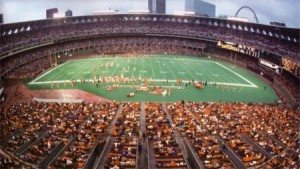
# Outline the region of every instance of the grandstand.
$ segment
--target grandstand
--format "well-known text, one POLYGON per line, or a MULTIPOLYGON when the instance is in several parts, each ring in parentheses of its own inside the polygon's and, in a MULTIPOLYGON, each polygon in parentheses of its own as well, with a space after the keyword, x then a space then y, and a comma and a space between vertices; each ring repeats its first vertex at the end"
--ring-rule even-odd
POLYGON ((141 169, 191 169, 214 168, 300 168, 300 132, 299 105, 300 97, 299 80, 300 76, 299 29, 272 26, 254 23, 196 16, 157 14, 107 14, 69 17, 4 24, 0 25, 1 42, 0 47, 0 71, 3 87, 0 94, 4 95, 0 115, 1 140, 0 151, 0 168, 92 168, 119 169, 124 168, 141 169))

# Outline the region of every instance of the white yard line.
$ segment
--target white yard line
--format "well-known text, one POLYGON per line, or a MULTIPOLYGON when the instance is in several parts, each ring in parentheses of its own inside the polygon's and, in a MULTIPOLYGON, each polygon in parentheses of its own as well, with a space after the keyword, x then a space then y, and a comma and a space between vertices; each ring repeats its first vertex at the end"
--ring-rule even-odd
MULTIPOLYGON (((231 76, 230 76, 231 74, 232 76, 231 72, 230 74, 228 77, 227 73, 228 75, 228 73, 222 71, 218 71, 218 74, 221 76, 217 77, 218 80, 223 81, 225 80, 226 81, 228 82, 226 83, 237 83, 235 82, 239 83, 239 81, 238 81, 234 78, 231 76), (221 78, 220 78, 218 77, 223 77, 221 78), (223 79, 222 78, 224 78, 224 80, 223 79)), ((210 66, 207 67, 207 68, 209 71, 210 73, 211 71, 210 66)), ((216 62, 213 63, 216 64, 216 62)))
POLYGON ((215 62, 215 63, 229 71, 241 78, 250 84, 254 87, 259 87, 257 86, 253 83, 239 74, 226 67, 221 64, 217 62, 215 62))
MULTIPOLYGON (((84 68, 85 64, 80 64, 82 65, 78 68, 80 69, 76 69, 77 71, 73 73, 70 77, 70 79, 74 79, 74 77, 78 77, 79 72, 80 73, 83 72, 82 67, 84 68), (78 70, 79 70, 79 71, 78 72, 78 70)), ((81 75, 82 74, 80 74, 80 75, 81 75)), ((69 77, 69 76, 68 75, 68 77, 69 77)), ((55 80, 54 79, 54 81, 55 81, 55 80)))
MULTIPOLYGON (((231 83, 217 82, 213 82, 209 81, 206 83, 210 84, 227 85, 232 86, 249 87, 255 87, 256 89, 256 86, 244 84, 235 83, 231 83)), ((46 82, 34 82, 30 84, 51 84, 52 82, 53 81, 44 81, 46 82)), ((166 82, 167 80, 168 79, 152 79, 152 81, 157 82, 166 82)), ((71 82, 69 81, 71 80, 65 80, 67 81, 61 80, 57 80, 59 81, 54 81, 53 82, 57 83, 71 82)), ((177 80, 169 80, 167 81, 171 83, 177 82, 177 80)), ((187 83, 191 80, 182 80, 183 83, 187 83)), ((89 82, 93 82, 93 79, 85 79, 89 82)), ((79 82, 82 80, 78 79, 75 81, 79 82)), ((133 85, 128 85, 131 86, 133 85)))
POLYGON ((68 61, 50 70, 44 74, 43 74, 37 78, 35 79, 31 82, 28 84, 33 84, 31 83, 35 82, 41 78, 55 70, 64 65, 72 61, 68 61))
POLYGON ((189 70, 186 66, 181 66, 182 65, 178 64, 185 69, 194 79, 194 80, 198 80, 197 77, 194 76, 189 70))
MULTIPOLYGON (((93 79, 95 75, 97 80, 99 77, 103 77, 103 75, 108 73, 110 72, 106 69, 108 68, 100 67, 102 68, 98 68, 94 71, 96 72, 90 77, 93 79)), ((100 64, 105 65, 109 63, 106 61, 104 61, 100 64)), ((116 58, 113 62, 114 65, 115 63, 117 59, 116 58)), ((94 65, 92 66, 98 66, 98 64, 94 65)), ((118 69, 117 65, 116 67, 115 65, 116 69, 118 69)), ((105 75, 108 76, 112 76, 110 75, 105 75)))
POLYGON ((155 79, 154 72, 152 67, 152 63, 151 61, 150 66, 152 74, 152 78, 155 79))
MULTIPOLYGON (((134 59, 134 69, 136 69, 135 64, 136 66, 137 59, 134 59)), ((132 70, 131 73, 131 77, 133 77, 135 72, 133 72, 137 70, 132 70)))
POLYGON ((175 60, 186 61, 190 61, 203 62, 215 62, 213 61, 206 60, 192 59, 182 59, 178 58, 180 59, 174 58, 176 59, 172 58, 158 58, 156 59, 165 60, 175 60))
MULTIPOLYGON (((175 79, 176 79, 176 77, 172 70, 171 68, 170 70, 170 67, 167 63, 166 66, 169 70, 175 79)), ((166 78, 166 75, 165 76, 166 78)))
MULTIPOLYGON (((198 63, 192 66, 196 68, 194 70, 199 73, 199 69, 201 72, 202 74, 203 72, 204 77, 205 75, 204 79, 201 80, 210 81, 214 80, 208 75, 210 75, 210 71, 207 69, 206 64, 198 63), (198 65, 202 67, 200 67, 196 66, 198 65)), ((201 78, 203 78, 202 76, 201 78)))
MULTIPOLYGON (((155 57, 153 62, 154 62, 155 67, 157 64, 157 68, 158 66, 160 70, 159 72, 161 72, 166 71, 162 69, 162 65, 161 67, 157 62, 157 58, 155 57)), ((167 73, 163 73, 163 76, 165 79, 167 75, 165 74, 167 73)), ((177 78, 174 76, 173 74, 174 78, 177 78)), ((171 73, 172 73, 172 72, 171 71, 171 73)))
MULTIPOLYGON (((174 59, 182 61, 186 61, 201 62, 209 62, 214 63, 215 61, 206 60, 192 59, 182 59, 178 58, 180 59, 174 58, 161 58, 158 56, 153 56, 153 58, 155 58, 157 60, 174 60, 174 59)), ((97 58, 98 57, 94 58, 80 59, 69 60, 72 61, 88 60, 106 59, 108 60, 109 58, 110 60, 113 59, 119 59, 117 58, 123 59, 127 59, 129 58, 115 57, 116 58, 108 57, 101 57, 97 58)), ((141 59, 148 58, 148 57, 140 57, 141 59)), ((149 57, 150 58, 151 60, 151 57, 149 57)))
MULTIPOLYGON (((112 74, 109 76, 114 76, 114 75, 118 70, 121 66, 121 63, 119 66, 115 66, 116 68, 112 74)), ((102 72, 101 77, 103 74, 102 72)))
MULTIPOLYGON (((55 74, 55 76, 48 77, 48 79, 59 79, 63 76, 65 76, 65 74, 66 73, 57 73, 59 74, 55 74)), ((76 74, 72 75, 72 76, 76 76, 74 75, 76 74)), ((73 63, 75 63, 74 61, 73 63)), ((72 63, 71 64, 72 66, 72 63)), ((70 66, 70 65, 69 64, 69 66, 70 66)), ((65 78, 66 78, 67 77, 65 77, 65 78)))

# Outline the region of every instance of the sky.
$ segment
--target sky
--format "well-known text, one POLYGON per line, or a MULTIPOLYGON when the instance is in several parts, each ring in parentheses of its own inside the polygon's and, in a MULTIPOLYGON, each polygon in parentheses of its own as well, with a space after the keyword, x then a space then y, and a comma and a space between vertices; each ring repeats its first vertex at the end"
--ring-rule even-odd
MULTIPOLYGON (((110 8, 117 10, 121 13, 125 13, 129 10, 148 10, 148 0, 0 0, 0 13, 4 13, 4 23, 8 23, 25 21, 43 19, 45 18, 46 9, 51 8, 58 8, 59 12, 63 13, 68 9, 72 10, 74 16, 87 15, 91 15, 96 10, 106 10, 110 8)), ((269 22, 274 21, 286 23, 287 27, 300 28, 300 0, 202 0, 216 5, 216 16, 223 15, 234 16, 238 9, 243 6, 249 6, 254 10, 260 23, 265 24, 269 24, 269 22)), ((185 0, 166 0, 166 13, 171 15, 175 11, 184 11, 185 4, 185 0)), ((242 10, 238 15, 242 17, 248 17, 250 21, 254 21, 254 17, 250 10, 242 10)))

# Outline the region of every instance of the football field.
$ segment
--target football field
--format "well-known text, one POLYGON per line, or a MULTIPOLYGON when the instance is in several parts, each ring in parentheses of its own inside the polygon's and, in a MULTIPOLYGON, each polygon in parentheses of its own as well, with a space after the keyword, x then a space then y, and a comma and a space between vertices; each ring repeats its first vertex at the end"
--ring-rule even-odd
POLYGON ((274 102, 277 98, 272 88, 247 71, 234 65, 211 59, 187 56, 167 55, 152 55, 148 57, 94 57, 86 59, 76 60, 71 60, 61 64, 54 68, 45 72, 28 84, 31 89, 65 89, 76 88, 96 94, 112 100, 149 101, 175 101, 179 100, 200 101, 232 101, 255 102, 274 102), (137 88, 145 83, 145 78, 150 88, 159 87, 168 90, 168 94, 163 95, 150 93, 145 91, 137 91, 137 88), (106 80, 98 82, 99 79, 110 78, 120 77, 130 79, 136 79, 133 81, 119 82, 110 80, 106 80), (202 82, 207 84, 202 90, 194 87, 193 82, 202 82), (135 93, 134 97, 127 98, 127 93, 135 93), (112 85, 117 86, 108 92, 107 88, 112 85))

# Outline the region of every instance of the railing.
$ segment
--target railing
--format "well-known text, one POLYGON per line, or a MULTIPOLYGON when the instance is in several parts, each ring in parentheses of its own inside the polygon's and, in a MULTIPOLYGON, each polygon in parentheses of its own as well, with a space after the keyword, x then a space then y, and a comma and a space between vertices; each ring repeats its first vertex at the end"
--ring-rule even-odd
POLYGON ((105 153, 107 152, 107 148, 111 140, 111 137, 108 137, 104 146, 99 157, 98 158, 95 162, 94 166, 91 168, 96 169, 98 169, 99 168, 101 163, 100 163, 104 157, 105 153))
POLYGON ((186 148, 189 162, 190 162, 193 167, 193 169, 204 169, 204 167, 195 152, 193 146, 192 148, 188 140, 184 137, 184 143, 187 148, 186 148))
POLYGON ((98 157, 96 157, 99 152, 99 148, 100 149, 104 148, 102 147, 103 148, 99 147, 99 142, 97 142, 94 147, 88 158, 83 167, 83 169, 89 169, 93 168, 94 164, 95 163, 97 159, 96 158, 98 157))
POLYGON ((227 155, 232 163, 237 167, 235 168, 242 169, 246 169, 246 167, 242 161, 233 151, 221 138, 217 136, 216 138, 221 150, 223 151, 223 153, 227 155))
POLYGON ((49 154, 44 157, 38 165, 38 168, 46 168, 51 161, 60 151, 60 150, 64 148, 64 144, 62 140, 57 144, 59 145, 57 145, 51 150, 49 154))
POLYGON ((46 168, 49 166, 52 166, 59 156, 63 154, 66 148, 67 148, 78 138, 75 136, 71 136, 71 138, 70 138, 68 143, 54 156, 48 164, 46 168))
POLYGON ((147 164, 148 169, 151 169, 150 156, 150 149, 149 144, 149 140, 147 137, 146 144, 147 142, 147 146, 148 152, 147 150, 148 162, 148 166, 147 164))
POLYGON ((46 134, 45 132, 40 132, 39 136, 38 138, 34 137, 30 140, 24 144, 18 149, 13 153, 18 156, 19 156, 23 154, 34 144, 39 140, 43 138, 46 134))
POLYGON ((19 135, 25 131, 24 129, 19 129, 15 131, 11 134, 7 136, 2 140, 1 141, 1 145, 5 147, 6 144, 8 140, 14 136, 18 136, 19 135))
POLYGON ((138 155, 140 155, 138 147, 139 143, 139 139, 137 142, 136 149, 136 160, 135 164, 136 162, 135 169, 138 169, 139 167, 139 160, 140 156, 138 155))

